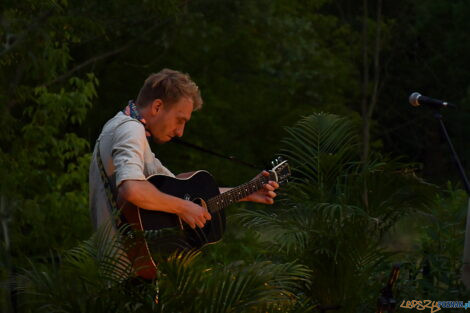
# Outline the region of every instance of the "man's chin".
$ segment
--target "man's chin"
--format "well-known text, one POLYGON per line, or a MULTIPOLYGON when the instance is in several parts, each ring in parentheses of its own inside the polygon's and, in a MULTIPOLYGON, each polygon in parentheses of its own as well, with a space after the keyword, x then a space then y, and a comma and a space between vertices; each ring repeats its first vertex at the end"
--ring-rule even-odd
POLYGON ((163 144, 168 142, 171 141, 172 138, 168 136, 164 138, 153 138, 153 141, 157 144, 163 144))

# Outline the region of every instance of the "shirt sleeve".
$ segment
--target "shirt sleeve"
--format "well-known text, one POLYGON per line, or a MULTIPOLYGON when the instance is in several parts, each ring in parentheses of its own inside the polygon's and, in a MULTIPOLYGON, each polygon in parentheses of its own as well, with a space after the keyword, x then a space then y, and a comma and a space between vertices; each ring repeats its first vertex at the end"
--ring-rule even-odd
POLYGON ((162 165, 161 164, 161 169, 162 175, 166 175, 167 176, 172 177, 174 178, 175 176, 169 169, 162 165))
POLYGON ((116 128, 113 138, 113 146, 111 154, 115 168, 116 186, 117 187, 125 180, 145 180, 144 169, 144 153, 145 145, 148 144, 145 134, 145 130, 142 124, 137 121, 130 120, 123 123, 116 128))

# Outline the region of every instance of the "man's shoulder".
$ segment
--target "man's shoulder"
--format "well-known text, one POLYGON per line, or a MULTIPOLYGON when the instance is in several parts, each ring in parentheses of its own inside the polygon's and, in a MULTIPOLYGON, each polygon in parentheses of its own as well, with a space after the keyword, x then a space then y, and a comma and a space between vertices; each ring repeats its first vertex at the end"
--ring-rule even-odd
POLYGON ((133 127, 137 131, 141 130, 139 128, 144 129, 144 126, 137 120, 121 112, 118 112, 115 116, 110 119, 103 127, 103 131, 109 131, 113 132, 119 127, 127 127, 133 129, 133 127))

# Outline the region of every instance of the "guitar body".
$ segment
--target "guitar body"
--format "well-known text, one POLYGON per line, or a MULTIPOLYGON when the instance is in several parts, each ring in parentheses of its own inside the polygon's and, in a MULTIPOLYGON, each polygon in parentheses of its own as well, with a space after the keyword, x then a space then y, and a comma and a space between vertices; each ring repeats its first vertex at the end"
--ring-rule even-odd
POLYGON ((177 197, 194 202, 206 208, 211 215, 212 219, 206 222, 203 228, 192 229, 176 215, 159 211, 141 209, 128 202, 122 202, 118 197, 118 204, 121 209, 121 219, 124 224, 129 224, 135 231, 129 232, 124 244, 128 256, 138 276, 148 280, 155 279, 157 274, 157 268, 150 251, 164 255, 168 255, 173 252, 182 250, 199 248, 207 244, 219 241, 222 237, 225 230, 226 220, 224 208, 259 190, 271 180, 280 184, 287 181, 290 171, 287 161, 283 161, 278 158, 273 164, 268 176, 260 175, 246 183, 220 194, 219 189, 212 175, 205 171, 198 171, 175 178, 159 175, 150 176, 147 180, 162 192, 177 197), (152 235, 152 231, 157 232, 155 238, 144 236, 144 233, 152 235))
MULTIPOLYGON (((126 201, 122 206, 122 214, 126 223, 130 224, 134 230, 141 231, 141 235, 145 231, 160 231, 170 230, 168 236, 159 236, 157 240, 145 240, 142 235, 133 238, 126 246, 127 253, 137 271, 137 275, 146 279, 154 279, 156 275, 156 266, 150 252, 160 253, 166 255, 179 250, 195 248, 199 248, 206 244, 217 242, 221 239, 225 230, 226 221, 224 210, 210 211, 212 219, 206 222, 205 227, 192 229, 175 214, 158 211, 141 209, 126 201)), ((151 176, 146 179, 162 192, 177 197, 194 202, 207 208, 206 204, 209 199, 220 194, 219 188, 211 174, 206 171, 197 171, 185 178, 174 178, 162 175, 151 176)))
MULTIPOLYGON (((139 213, 141 217, 143 230, 159 230, 167 228, 183 229, 183 237, 181 237, 179 242, 180 248, 199 248, 208 243, 213 243, 220 240, 225 230, 225 214, 223 210, 215 212, 211 212, 212 219, 206 222, 203 229, 197 227, 194 229, 190 228, 187 224, 180 220, 178 216, 174 214, 158 211, 154 211, 139 209, 139 213)), ((202 206, 207 208, 206 202, 211 198, 219 194, 219 188, 211 174, 206 171, 196 171, 188 178, 174 178, 160 175, 150 176, 147 180, 164 193, 187 200, 192 201, 202 206)))

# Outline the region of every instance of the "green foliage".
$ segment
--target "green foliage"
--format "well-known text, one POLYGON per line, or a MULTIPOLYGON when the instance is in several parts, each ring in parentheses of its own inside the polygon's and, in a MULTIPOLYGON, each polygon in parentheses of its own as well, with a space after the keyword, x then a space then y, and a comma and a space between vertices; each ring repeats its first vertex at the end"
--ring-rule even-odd
MULTIPOLYGON (((74 246, 80 238, 85 238, 89 234, 87 173, 89 164, 89 142, 75 132, 82 125, 96 95, 97 77, 91 73, 82 76, 60 76, 69 69, 73 60, 71 47, 80 40, 80 35, 69 26, 75 22, 67 19, 64 12, 68 2, 45 1, 16 1, 9 3, 1 13, 0 37, 3 43, 0 49, 0 109, 2 113, 0 117, 0 157, 1 239, 0 263, 2 267, 0 278, 3 282, 10 277, 16 268, 25 264, 25 257, 37 258, 46 256, 51 249, 60 250, 74 246)), ((13 310, 9 300, 11 287, 2 289, 0 304, 4 312, 13 310)))
MULTIPOLYGON (((352 0, 288 1, 284 0, 114 1, 23 0, 3 2, 0 14, 0 207, 2 243, 0 247, 1 281, 11 274, 11 264, 24 265, 26 255, 34 259, 47 254, 49 249, 65 250, 90 234, 87 204, 89 153, 104 122, 134 97, 147 75, 167 67, 189 72, 201 88, 205 102, 203 111, 195 113, 185 132, 186 140, 261 166, 280 148, 292 163, 295 179, 286 189, 282 203, 272 211, 243 204, 245 218, 239 223, 231 222, 224 243, 205 249, 209 261, 201 262, 199 255, 187 260, 191 267, 210 268, 219 281, 229 281, 226 264, 232 264, 238 274, 242 269, 232 262, 242 259, 254 271, 264 272, 255 265, 270 260, 289 262, 297 258, 313 270, 310 287, 297 292, 293 312, 311 311, 317 300, 324 304, 348 303, 348 308, 360 310, 359 299, 372 299, 378 291, 377 277, 388 272, 389 255, 383 251, 382 238, 393 229, 399 219, 412 212, 423 211, 436 219, 422 229, 422 247, 405 267, 403 294, 438 295, 462 294, 462 286, 458 281, 459 255, 462 245, 463 220, 457 212, 461 195, 450 195, 456 202, 448 206, 441 198, 438 206, 433 206, 435 188, 418 180, 408 164, 373 153, 368 164, 359 163, 360 94, 363 73, 361 31, 363 21, 367 24, 370 44, 379 28, 381 32, 378 106, 372 117, 372 149, 424 163, 424 174, 434 181, 446 181, 454 171, 432 118, 404 106, 412 85, 420 92, 462 104, 460 111, 448 115, 450 131, 464 162, 468 159, 465 136, 468 125, 468 61, 460 56, 468 54, 468 16, 470 5, 465 1, 383 1, 382 22, 375 21, 376 1, 369 1, 369 18, 362 20, 363 7, 352 0), (321 110, 350 117, 323 115, 311 116, 284 131, 281 126, 294 124, 302 115, 321 110), (244 222, 262 233, 244 232, 244 222), (428 276, 419 272, 430 267, 428 276), (442 212, 455 212, 453 217, 442 212)), ((129 287, 134 303, 112 279, 111 286, 87 283, 110 273, 95 271, 105 265, 93 264, 99 255, 88 255, 90 240, 65 256, 65 268, 45 269, 49 276, 43 278, 38 264, 37 281, 49 282, 40 298, 44 305, 66 308, 67 296, 76 292, 85 304, 68 302, 79 310, 106 310, 105 305, 123 304, 119 311, 171 310, 150 304, 155 285, 144 285, 141 299, 138 288, 129 287), (72 286, 77 272, 88 282, 72 286)), ((231 163, 171 144, 154 148, 160 160, 176 173, 205 167, 214 173, 221 185, 235 185, 257 174, 231 163)), ((224 289, 235 310, 277 310, 262 293, 252 294, 261 304, 252 306, 245 289, 233 286, 233 297, 224 289)), ((188 291, 186 302, 203 289, 180 285, 167 288, 188 291)), ((205 300, 217 307, 221 303, 201 295, 200 306, 205 300)), ((261 282, 244 277, 242 287, 261 282)), ((194 272, 196 281, 208 278, 203 272, 194 272)), ((367 50, 370 62, 375 48, 371 43, 367 50)), ((372 76, 371 62, 365 70, 372 76)), ((179 263, 172 269, 187 266, 179 263)))
POLYGON ((304 267, 293 263, 277 264, 270 262, 261 262, 247 263, 240 261, 222 265, 212 265, 204 261, 198 252, 188 252, 173 255, 167 259, 160 259, 158 270, 158 278, 152 282, 141 282, 130 278, 131 270, 129 262, 119 257, 121 251, 119 233, 112 235, 112 227, 102 227, 98 232, 75 248, 65 253, 61 263, 47 266, 32 263, 29 269, 20 277, 22 294, 25 302, 24 312, 102 312, 106 311, 121 312, 210 312, 218 313, 225 312, 282 312, 295 304, 296 297, 294 293, 309 276, 309 271, 304 267))
POLYGON ((362 304, 368 303, 372 306, 381 287, 377 278, 381 264, 385 264, 391 255, 381 246, 383 234, 391 228, 399 218, 418 210, 428 210, 435 188, 418 179, 401 164, 375 156, 369 165, 360 164, 357 150, 358 144, 354 126, 349 120, 333 115, 320 113, 308 116, 286 130, 289 134, 283 141, 283 154, 291 165, 294 179, 288 186, 281 205, 274 211, 257 211, 247 210, 239 215, 244 223, 259 230, 264 238, 270 245, 272 251, 278 251, 284 254, 286 260, 297 259, 312 270, 311 287, 306 292, 312 300, 317 301, 322 305, 341 305, 343 312, 357 312, 362 304))
POLYGON ((12 231, 14 254, 22 254, 22 251, 29 251, 32 255, 45 252, 50 248, 58 248, 72 244, 76 241, 76 237, 89 231, 87 215, 87 175, 89 163, 88 142, 71 131, 73 126, 80 124, 91 104, 91 99, 95 94, 96 79, 91 74, 87 81, 76 78, 70 80, 70 91, 50 92, 45 87, 35 88, 34 97, 28 99, 29 104, 24 110, 22 127, 14 138, 0 152, 0 158, 6 166, 4 170, 6 179, 2 181, 1 190, 14 201, 10 210, 15 219, 12 231), (32 248, 25 237, 35 238, 41 243, 32 248), (76 229, 75 233, 70 231, 76 229))
MULTIPOLYGON (((355 114, 343 105, 349 93, 354 92, 355 86, 351 78, 350 51, 342 44, 353 35, 347 25, 343 25, 335 16, 320 13, 321 2, 309 4, 309 11, 303 7, 304 2, 266 1, 243 1, 227 2, 205 0, 191 3, 188 12, 174 27, 165 30, 172 39, 171 45, 162 50, 161 58, 146 62, 155 68, 164 67, 174 68, 189 72, 200 87, 205 102, 202 111, 194 113, 185 133, 185 139, 222 153, 239 157, 262 167, 279 148, 279 140, 284 134, 281 126, 294 123, 299 116, 321 109, 350 115, 355 114)), ((222 185, 234 185, 258 173, 241 168, 229 162, 200 153, 186 151, 179 146, 166 145, 154 148, 173 171, 182 172, 202 167, 210 170, 222 185)), ((146 67, 138 72, 143 81, 148 73, 146 67)))
MULTIPOLYGON (((87 236, 90 230, 87 209, 87 177, 90 145, 88 141, 77 135, 76 131, 82 125, 96 95, 97 79, 94 74, 87 74, 82 78, 72 76, 58 78, 69 69, 73 60, 71 46, 80 41, 81 35, 73 30, 80 18, 68 20, 65 14, 69 4, 65 1, 23 1, 9 4, 2 14, 1 34, 7 39, 0 52, 0 62, 2 66, 0 76, 2 83, 0 108, 3 112, 0 118, 2 133, 0 140, 0 174, 3 178, 0 184, 0 193, 7 201, 3 214, 10 220, 3 228, 3 233, 10 233, 11 243, 7 243, 5 237, 3 243, 9 246, 17 264, 23 254, 33 257, 46 254, 49 249, 60 249, 74 245, 78 239, 87 236), (32 237, 36 242, 32 246, 32 237)), ((86 28, 87 22, 81 25, 86 28)))
MULTIPOLYGON (((469 76, 469 65, 466 59, 460 56, 467 54, 470 48, 467 30, 469 26, 467 17, 470 11, 470 5, 467 1, 420 0, 411 2, 407 1, 384 2, 384 16, 390 21, 390 38, 381 55, 383 81, 379 98, 380 109, 374 115, 374 137, 382 141, 381 150, 395 156, 406 156, 410 161, 423 163, 422 176, 435 183, 445 184, 447 180, 457 181, 459 177, 452 160, 448 153, 448 148, 440 133, 439 126, 432 113, 424 108, 415 109, 408 105, 407 97, 414 91, 459 104, 459 110, 443 112, 450 135, 464 164, 468 162, 469 158, 467 146, 468 142, 464 135, 468 133, 469 104, 467 95, 469 76)), ((360 14, 358 6, 351 5, 351 0, 341 1, 347 15, 360 14)), ((371 12, 375 5, 371 2, 371 12)))
POLYGON ((427 216, 418 216, 424 222, 419 226, 420 236, 419 246, 403 257, 404 261, 401 278, 398 288, 401 298, 439 299, 458 300, 468 298, 469 295, 461 279, 462 264, 462 255, 464 244, 468 198, 464 190, 457 190, 449 184, 446 191, 441 195, 437 195, 437 204, 427 216))
POLYGON ((0 184, 0 195, 3 203, 0 211, 2 218, 2 252, 0 262, 5 271, 0 273, 2 280, 8 277, 12 268, 24 264, 24 256, 37 257, 46 255, 50 249, 60 250, 74 245, 78 239, 87 235, 90 231, 88 215, 88 191, 87 176, 90 159, 88 152, 89 146, 87 141, 79 137, 71 130, 82 121, 91 103, 91 99, 95 94, 96 78, 90 74, 87 80, 75 78, 70 80, 70 90, 63 89, 58 92, 52 92, 44 87, 36 88, 30 97, 25 97, 23 105, 25 109, 21 116, 5 115, 14 126, 15 135, 3 137, 0 147, 0 162, 2 166, 0 173, 3 178, 0 184))

